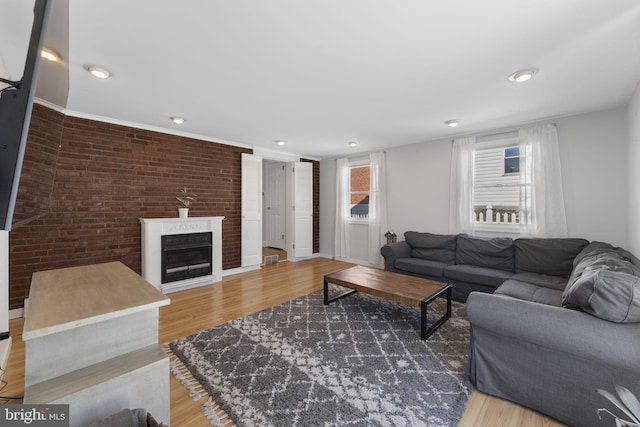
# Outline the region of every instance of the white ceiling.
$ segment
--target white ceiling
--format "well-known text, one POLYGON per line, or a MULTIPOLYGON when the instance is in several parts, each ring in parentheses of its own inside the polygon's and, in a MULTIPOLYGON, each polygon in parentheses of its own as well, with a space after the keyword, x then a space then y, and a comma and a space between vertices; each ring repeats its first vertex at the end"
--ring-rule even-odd
POLYGON ((47 34, 46 44, 64 54, 63 64, 42 64, 37 96, 65 108, 67 113, 254 147, 260 147, 320 159, 496 129, 537 120, 625 105, 640 79, 640 2, 636 0, 547 0, 525 1, 503 0, 331 0, 311 1, 289 0, 183 0, 179 2, 164 0, 53 0, 54 10, 47 34), (531 66, 540 70, 531 81, 517 85, 506 78, 513 72, 531 66), (82 67, 89 63, 111 70, 113 77, 106 80, 93 79, 82 67), (169 116, 183 116, 187 121, 181 127, 170 122, 169 116), (457 128, 447 128, 443 122, 449 119, 461 120, 457 128), (347 145, 353 139, 360 144, 353 149, 347 145), (275 146, 275 140, 287 141, 284 147, 275 146))

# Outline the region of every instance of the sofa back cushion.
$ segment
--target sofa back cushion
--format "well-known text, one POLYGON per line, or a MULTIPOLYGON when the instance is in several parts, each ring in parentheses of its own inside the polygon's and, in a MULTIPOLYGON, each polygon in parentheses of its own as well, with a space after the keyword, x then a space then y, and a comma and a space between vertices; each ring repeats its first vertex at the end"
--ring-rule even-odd
POLYGON ((461 234, 457 236, 456 256, 456 264, 464 264, 497 269, 512 272, 514 271, 514 260, 513 239, 506 237, 494 237, 488 238, 476 237, 465 234, 461 234))
POLYGON ((456 235, 443 235, 421 232, 408 231, 404 233, 405 240, 411 247, 411 256, 415 258, 421 258, 440 262, 453 264, 455 262, 456 242, 456 235))
POLYGON ((529 272, 569 278, 573 268, 573 262, 575 258, 589 243, 587 240, 576 238, 519 238, 514 241, 515 269, 516 273, 525 272, 529 272))

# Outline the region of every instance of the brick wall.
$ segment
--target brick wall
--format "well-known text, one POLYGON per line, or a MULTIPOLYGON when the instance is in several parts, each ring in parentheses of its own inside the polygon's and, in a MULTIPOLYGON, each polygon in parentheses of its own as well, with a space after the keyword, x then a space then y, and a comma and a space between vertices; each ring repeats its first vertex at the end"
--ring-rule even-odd
POLYGON ((50 191, 51 197, 49 212, 46 216, 10 232, 10 309, 19 308, 27 296, 32 272, 100 262, 120 261, 137 272, 141 272, 140 218, 176 217, 177 213, 175 197, 179 188, 185 185, 199 195, 190 210, 190 216, 225 216, 223 223, 223 269, 239 267, 241 243, 240 217, 241 205, 241 154, 252 150, 237 147, 67 116, 39 105, 34 105, 16 215, 20 216, 21 208, 30 203, 33 187, 51 185, 50 178, 43 182, 42 173, 47 167, 55 178, 50 191))

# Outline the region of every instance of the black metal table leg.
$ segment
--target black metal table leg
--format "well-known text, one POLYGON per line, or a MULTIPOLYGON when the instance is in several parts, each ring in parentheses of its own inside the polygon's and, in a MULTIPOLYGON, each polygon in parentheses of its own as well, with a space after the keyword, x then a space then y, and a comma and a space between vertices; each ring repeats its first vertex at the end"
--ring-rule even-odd
POLYGON ((421 339, 424 340, 428 339, 435 331, 451 317, 452 286, 449 284, 439 292, 426 299, 422 300, 420 305, 421 311, 421 339), (447 306, 446 313, 429 327, 427 317, 427 308, 429 303, 435 299, 441 296, 445 291, 446 293, 447 306))
POLYGON ((328 304, 337 300, 345 297, 357 292, 356 290, 350 290, 339 295, 333 298, 329 299, 328 285, 329 283, 328 278, 325 274, 324 279, 324 289, 323 293, 324 297, 324 305, 328 305, 328 304))

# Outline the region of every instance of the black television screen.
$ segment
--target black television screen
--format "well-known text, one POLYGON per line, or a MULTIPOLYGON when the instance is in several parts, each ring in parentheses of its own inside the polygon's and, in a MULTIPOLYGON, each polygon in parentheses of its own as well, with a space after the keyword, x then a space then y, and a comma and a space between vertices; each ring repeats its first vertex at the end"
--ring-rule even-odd
POLYGON ((33 18, 28 44, 25 52, 19 52, 21 46, 3 46, 0 52, 0 83, 0 230, 11 230, 24 154, 30 121, 37 76, 40 55, 39 54, 43 39, 49 0, 36 0, 32 2, 18 0, 7 2, 3 2, 2 19, 12 19, 12 15, 18 15, 24 12, 23 8, 32 6, 33 18), (24 64, 22 76, 18 78, 3 74, 9 72, 8 68, 20 61, 24 64), (15 12, 6 8, 16 8, 15 12))

